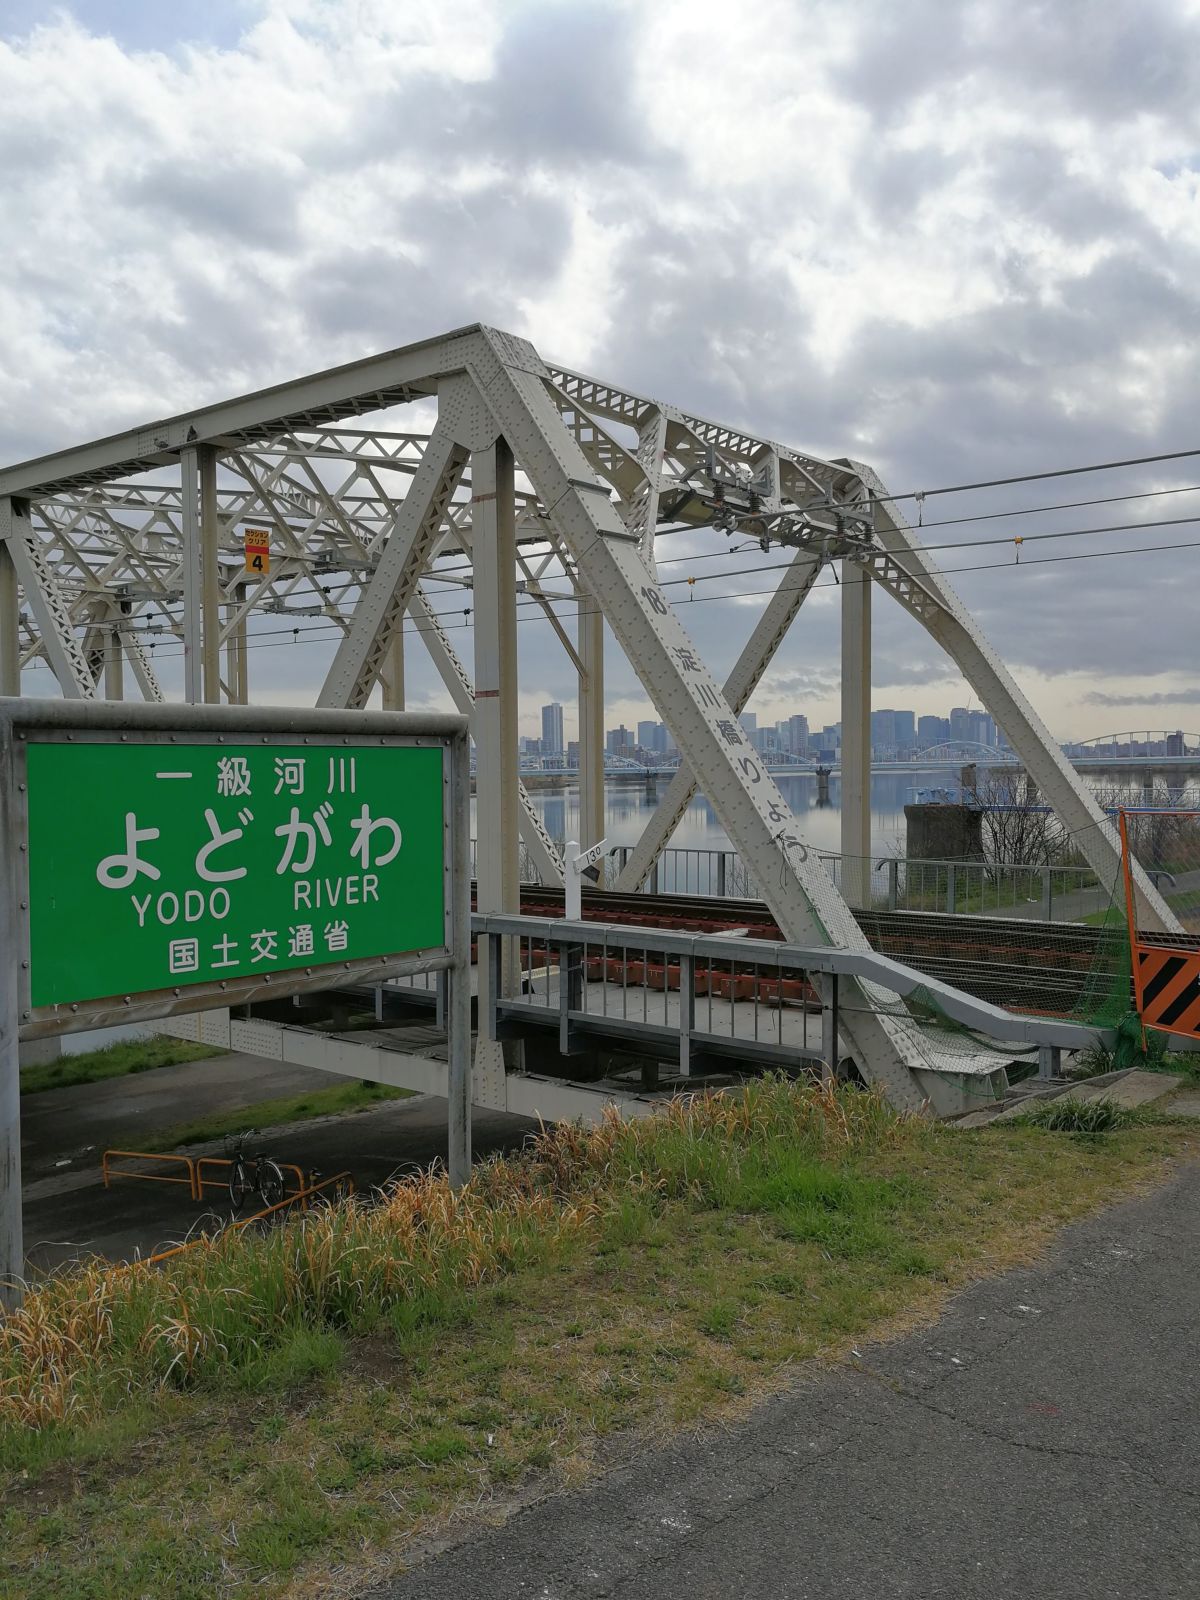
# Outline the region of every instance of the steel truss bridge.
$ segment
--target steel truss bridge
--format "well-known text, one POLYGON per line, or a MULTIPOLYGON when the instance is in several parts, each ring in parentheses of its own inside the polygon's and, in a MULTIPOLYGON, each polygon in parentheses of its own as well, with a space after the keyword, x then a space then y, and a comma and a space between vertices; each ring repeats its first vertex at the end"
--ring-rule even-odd
MULTIPOLYGON (((251 695, 250 623, 281 630, 320 618, 338 642, 316 702, 324 707, 404 706, 405 649, 426 649, 476 741, 479 829, 478 912, 487 918, 519 915, 522 850, 544 884, 562 883, 562 864, 524 789, 517 754, 517 604, 535 605, 547 616, 577 686, 583 842, 603 834, 605 621, 679 748, 680 762, 617 884, 623 892, 643 885, 698 786, 708 798, 790 948, 870 952, 854 911, 866 892, 849 871, 838 888, 819 864, 738 718, 825 567, 840 567, 842 619, 842 856, 869 858, 871 606, 881 591, 918 621, 957 665, 1102 882, 1112 880, 1120 852, 1114 829, 867 464, 813 455, 544 360, 529 342, 483 325, 468 328, 81 444, 0 471, 0 694, 19 694, 22 668, 45 662, 66 697, 163 698, 148 646, 171 639, 182 647, 188 701, 245 703, 251 695), (656 573, 657 538, 678 528, 738 534, 791 551, 789 563, 723 683, 710 672, 656 573), (459 654, 430 597, 459 590, 471 616, 472 659, 459 654), (270 571, 249 571, 243 544, 248 526, 270 531, 270 571), (565 599, 575 610, 570 627, 554 607, 565 599)), ((995 1066, 940 1054, 915 1021, 884 1004, 864 962, 841 978, 840 1040, 861 1071, 902 1108, 956 1110, 995 1066)), ((480 1033, 471 1090, 477 1104, 527 1106, 521 1044, 480 1033)), ((193 1025, 203 1037, 271 1053, 283 1050, 277 1021, 207 1014, 193 1025)), ((481 1019, 525 982, 514 952, 479 972, 481 1019)), ((1143 928, 1174 929, 1176 919, 1142 874, 1136 884, 1143 928)), ((444 1069, 433 1046, 414 1055, 407 1082, 435 1086, 444 1069)), ((308 1043, 303 1059, 359 1074, 330 1044, 308 1043)))

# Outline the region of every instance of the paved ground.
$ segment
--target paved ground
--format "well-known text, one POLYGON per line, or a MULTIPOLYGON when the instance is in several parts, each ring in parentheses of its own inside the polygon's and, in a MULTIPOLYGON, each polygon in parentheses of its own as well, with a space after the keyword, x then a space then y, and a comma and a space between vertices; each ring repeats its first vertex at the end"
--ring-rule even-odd
POLYGON ((436 1557, 370 1595, 370 1600, 475 1600, 480 1595, 548 1600, 722 1600, 750 1593, 778 1600, 988 1600, 1016 1594, 1035 1600, 1192 1600, 1200 1591, 1200 1382, 1193 1357, 1200 1318, 1200 1164, 1148 1200, 1124 1205, 1067 1232, 1048 1265, 1006 1275, 962 1294, 932 1331, 864 1354, 863 1361, 760 1409, 748 1422, 725 1433, 644 1455, 588 1492, 552 1498, 436 1557))
MULTIPOLYGON (((41 1271, 78 1256, 99 1253, 118 1260, 178 1241, 214 1214, 228 1218, 229 1203, 219 1192, 204 1209, 192 1202, 184 1189, 127 1181, 101 1186, 100 1159, 105 1147, 135 1148, 150 1133, 217 1110, 329 1087, 343 1081, 329 1074, 236 1054, 22 1098, 23 1215, 29 1268, 41 1271)), ((352 1115, 267 1130, 260 1143, 279 1160, 330 1173, 350 1169, 361 1188, 378 1185, 397 1172, 425 1166, 444 1153, 447 1135, 446 1103, 438 1098, 422 1096, 386 1103, 352 1115)), ((518 1145, 535 1125, 523 1119, 476 1109, 472 1120, 476 1155, 518 1145)))

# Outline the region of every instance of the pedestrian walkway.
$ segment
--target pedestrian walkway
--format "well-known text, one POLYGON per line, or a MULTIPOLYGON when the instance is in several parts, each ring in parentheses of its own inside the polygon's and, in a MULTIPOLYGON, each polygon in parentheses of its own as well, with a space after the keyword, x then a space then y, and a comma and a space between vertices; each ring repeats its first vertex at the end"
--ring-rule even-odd
POLYGON ((1200 1320, 1200 1164, 1150 1197, 1122 1205, 1065 1232, 1047 1263, 985 1282, 958 1296, 933 1329, 879 1348, 763 1407, 738 1426, 644 1454, 582 1493, 557 1495, 441 1553, 359 1600, 518 1600, 724 1600, 751 1593, 777 1600, 893 1600, 990 1600, 1013 1593, 1035 1600, 1191 1600, 1200 1590, 1199 1456, 1200 1392, 1190 1355, 1200 1320))

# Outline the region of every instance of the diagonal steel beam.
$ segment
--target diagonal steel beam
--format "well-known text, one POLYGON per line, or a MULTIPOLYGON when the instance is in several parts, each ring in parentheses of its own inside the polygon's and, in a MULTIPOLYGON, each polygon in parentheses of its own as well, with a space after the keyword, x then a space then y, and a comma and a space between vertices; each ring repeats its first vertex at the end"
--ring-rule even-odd
POLYGON ((453 426, 440 418, 373 574, 359 601, 349 633, 340 645, 317 702, 320 707, 364 707, 379 674, 394 629, 400 625, 424 569, 467 461, 468 451, 455 441, 453 426))
POLYGON ((32 526, 26 503, 4 497, 0 502, 0 541, 6 544, 27 603, 37 622, 44 652, 66 698, 93 699, 96 695, 96 685, 74 632, 71 620, 32 526))
MULTIPOLYGON (((417 632, 429 653, 460 714, 467 718, 473 737, 475 720, 475 691, 471 679, 449 640, 421 585, 417 584, 409 610, 417 632)), ((530 860, 546 885, 561 885, 563 881, 562 861, 533 805, 523 783, 519 783, 520 825, 521 838, 530 860)))
MULTIPOLYGON (((742 711, 760 681, 819 574, 824 560, 819 552, 798 549, 725 682, 724 694, 735 714, 742 711)), ((636 892, 646 880, 697 792, 697 782, 690 767, 682 763, 656 808, 614 886, 618 892, 636 892)))
MULTIPOLYGON (((555 523, 576 564, 582 582, 604 599, 606 614, 627 655, 772 910, 787 940, 866 950, 866 940, 828 875, 800 839, 787 804, 742 735, 735 712, 720 692, 601 484, 558 414, 546 386, 546 369, 529 342, 487 329, 467 363, 482 398, 513 447, 543 503, 554 508, 555 523)), ((896 1106, 915 1111, 924 1107, 929 1092, 941 1096, 943 1064, 906 1014, 888 1013, 886 997, 848 983, 854 991, 844 1003, 843 1026, 865 1077, 880 1083, 896 1106)))

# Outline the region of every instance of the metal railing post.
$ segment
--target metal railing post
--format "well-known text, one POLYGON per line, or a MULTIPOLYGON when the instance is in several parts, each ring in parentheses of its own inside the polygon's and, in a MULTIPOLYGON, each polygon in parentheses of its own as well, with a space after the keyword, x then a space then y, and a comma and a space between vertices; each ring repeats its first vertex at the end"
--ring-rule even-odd
POLYGON ((689 953, 680 956, 679 1023, 679 1069, 681 1077, 689 1077, 691 1070, 691 1036, 694 1028, 695 1008, 694 956, 689 953))
POLYGON ((821 1001, 821 1036, 822 1080, 829 1081, 837 1078, 839 1047, 839 986, 837 973, 817 975, 817 986, 821 1001))
POLYGON ((956 864, 952 862, 947 865, 947 877, 946 881, 947 891, 947 913, 953 916, 956 912, 957 902, 957 879, 956 864))
POLYGON ((569 1015, 571 995, 570 967, 572 958, 572 947, 563 941, 557 944, 559 967, 559 1049, 561 1054, 565 1056, 570 1054, 570 1020, 569 1015))
POLYGON ((888 896, 887 900, 888 910, 895 912, 898 908, 898 881, 899 859, 893 856, 888 863, 888 896))
POLYGON ((1048 921, 1052 920, 1052 906, 1053 902, 1052 887, 1052 868, 1047 865, 1042 867, 1042 911, 1044 920, 1048 921))
POLYGON ((726 898, 727 890, 727 853, 722 849, 717 855, 717 881, 716 892, 718 897, 726 898))
POLYGON ((486 943, 486 956, 489 979, 489 1003, 486 1017, 480 1016, 478 1020, 479 1027, 486 1030, 486 1037, 491 1043, 499 1040, 498 1013, 502 967, 502 947, 503 936, 488 933, 480 936, 486 943))

